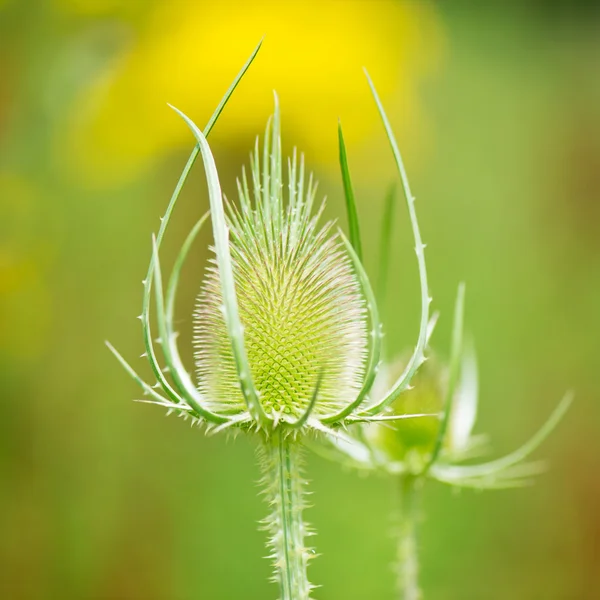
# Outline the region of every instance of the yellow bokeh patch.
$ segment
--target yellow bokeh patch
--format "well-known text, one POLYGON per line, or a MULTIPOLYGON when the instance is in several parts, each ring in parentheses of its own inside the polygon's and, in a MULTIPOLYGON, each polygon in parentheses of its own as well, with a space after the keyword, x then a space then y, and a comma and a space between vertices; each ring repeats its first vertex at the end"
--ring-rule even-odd
POLYGON ((434 9, 425 2, 338 0, 305 1, 301 3, 261 1, 196 2, 174 0, 158 3, 140 28, 128 50, 78 98, 74 116, 62 138, 71 168, 90 183, 113 183, 139 175, 156 157, 193 145, 187 130, 165 105, 172 102, 203 125, 259 38, 266 36, 263 49, 233 99, 215 133, 229 142, 258 132, 272 108, 272 89, 276 89, 281 99, 285 136, 306 152, 310 163, 334 164, 337 159, 336 125, 338 117, 343 120, 349 147, 367 138, 378 121, 361 68, 367 65, 385 101, 401 103, 403 119, 399 126, 409 131, 418 121, 416 90, 421 77, 430 71, 438 59, 442 37, 434 9))

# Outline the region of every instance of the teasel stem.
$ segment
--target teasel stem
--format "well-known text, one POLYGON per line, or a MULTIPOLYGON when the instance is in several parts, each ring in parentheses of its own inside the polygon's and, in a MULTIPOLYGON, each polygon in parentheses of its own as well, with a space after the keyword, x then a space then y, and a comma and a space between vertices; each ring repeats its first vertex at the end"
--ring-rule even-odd
POLYGON ((272 512, 263 523, 270 536, 268 543, 274 568, 273 581, 280 585, 280 600, 309 600, 311 587, 307 577, 308 562, 313 555, 304 542, 306 536, 311 535, 303 521, 302 513, 306 505, 304 489, 307 483, 302 474, 302 452, 300 444, 290 436, 277 431, 268 439, 264 440, 259 450, 259 455, 263 473, 262 483, 265 487, 265 495, 272 512))
POLYGON ((399 497, 400 509, 398 529, 398 564, 397 569, 399 600, 420 600, 422 596, 418 582, 418 570, 417 529, 419 514, 421 479, 411 474, 399 477, 399 497))

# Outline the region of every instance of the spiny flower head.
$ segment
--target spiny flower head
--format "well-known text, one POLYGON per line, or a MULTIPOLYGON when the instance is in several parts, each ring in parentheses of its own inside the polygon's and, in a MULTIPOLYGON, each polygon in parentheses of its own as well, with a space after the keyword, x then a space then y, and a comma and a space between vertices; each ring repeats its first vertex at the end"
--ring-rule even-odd
POLYGON ((350 226, 350 241, 330 223, 321 224, 324 202, 316 203, 317 187, 311 176, 306 177, 303 157, 295 152, 288 162, 286 187, 283 182, 279 105, 276 97, 274 117, 267 127, 261 160, 258 143, 251 157, 250 182, 244 170, 238 185, 239 203, 227 202, 222 193, 216 165, 206 138, 229 97, 261 47, 259 43, 203 132, 182 112, 174 109, 185 121, 198 142, 176 188, 153 245, 152 259, 144 285, 142 324, 147 357, 157 381, 153 387, 144 382, 112 346, 108 347, 150 398, 142 401, 158 404, 213 431, 231 428, 261 431, 267 438, 276 431, 295 436, 310 430, 333 436, 336 428, 354 423, 401 419, 418 415, 382 415, 406 388, 424 360, 430 305, 424 255, 414 204, 396 141, 372 82, 367 76, 403 182, 414 237, 421 284, 421 317, 417 345, 405 369, 386 394, 373 403, 371 393, 379 365, 382 335, 374 293, 363 265, 356 206, 352 190, 343 135, 339 126, 340 159, 350 226), (181 270, 192 243, 209 215, 198 221, 183 244, 165 289, 158 252, 177 199, 197 155, 201 153, 208 185, 215 254, 207 270, 194 314, 194 343, 197 380, 195 384, 180 357, 174 325, 175 300, 181 270), (151 331, 149 304, 154 290, 157 326, 166 369, 159 364, 151 331))
MULTIPOLYGON (((228 202, 227 225, 229 229, 232 264, 239 311, 249 365, 262 409, 270 418, 297 419, 308 407, 318 382, 319 390, 314 415, 325 414, 341 409, 346 398, 359 394, 368 354, 367 319, 366 303, 347 251, 331 223, 320 224, 324 203, 313 213, 317 187, 311 176, 305 185, 303 156, 298 163, 296 152, 288 164, 287 202, 284 202, 279 143, 279 125, 277 117, 270 133, 270 121, 265 136, 264 156, 270 157, 261 170, 258 141, 251 162, 253 188, 250 194, 246 174, 238 185, 240 208, 228 202)), ((244 403, 223 310, 223 297, 217 260, 213 259, 204 281, 195 312, 195 340, 197 372, 200 391, 214 410, 243 411, 244 403)))

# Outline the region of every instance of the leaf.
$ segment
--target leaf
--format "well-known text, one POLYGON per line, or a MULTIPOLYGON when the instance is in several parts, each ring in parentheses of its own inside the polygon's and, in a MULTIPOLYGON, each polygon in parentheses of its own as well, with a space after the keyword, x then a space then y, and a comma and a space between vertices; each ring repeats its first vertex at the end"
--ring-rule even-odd
POLYGON ((346 149, 342 129, 341 122, 338 122, 339 160, 341 169, 348 221, 349 229, 349 239, 361 263, 363 258, 360 234, 359 222, 352 184, 348 165, 346 149))

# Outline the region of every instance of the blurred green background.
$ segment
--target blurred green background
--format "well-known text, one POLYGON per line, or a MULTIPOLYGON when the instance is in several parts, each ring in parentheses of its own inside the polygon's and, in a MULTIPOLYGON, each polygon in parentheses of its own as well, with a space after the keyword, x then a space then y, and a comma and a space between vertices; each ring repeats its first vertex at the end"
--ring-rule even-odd
MULTIPOLYGON (((552 468, 531 488, 516 491, 454 494, 435 483, 427 487, 420 542, 425 599, 497 599, 584 600, 600 598, 600 19, 594 2, 405 2, 391 0, 276 2, 156 0, 0 0, 0 599, 188 599, 275 598, 258 521, 267 512, 257 493, 253 444, 247 439, 208 438, 158 409, 130 402, 141 394, 102 344, 107 337, 130 359, 143 352, 139 320, 143 276, 150 256, 150 239, 194 141, 165 103, 176 104, 202 125, 260 37, 267 34, 261 53, 210 137, 225 190, 233 197, 235 179, 271 109, 273 87, 282 101, 284 146, 304 149, 329 199, 328 216, 344 218, 336 159, 336 117, 343 119, 363 227, 368 266, 375 272, 381 208, 395 170, 360 68, 366 64, 380 89, 403 150, 417 199, 428 256, 435 307, 443 313, 433 344, 443 354, 448 345, 451 309, 458 280, 467 281, 467 326, 476 339, 481 368, 481 412, 477 430, 490 433, 497 454, 515 448, 541 424, 567 388, 576 389, 576 404, 537 456, 548 457, 552 468)), ((322 556, 310 567, 318 599, 393 599, 391 516, 393 483, 376 477, 360 478, 312 456, 307 460, 315 507, 306 514, 319 532, 314 542, 322 556)), ((415 261, 404 206, 397 213, 390 295, 385 309, 389 349, 399 353, 415 340, 419 302, 415 261)), ((199 167, 184 194, 165 248, 166 261, 208 202, 199 167)), ((210 239, 206 232, 187 270, 180 305, 181 330, 187 331, 210 239)), ((146 374, 142 359, 132 363, 146 374)))

